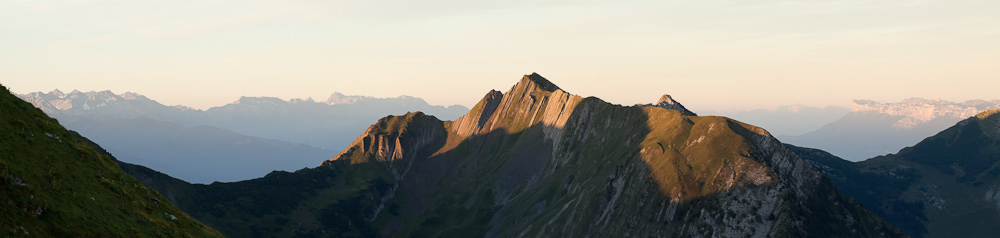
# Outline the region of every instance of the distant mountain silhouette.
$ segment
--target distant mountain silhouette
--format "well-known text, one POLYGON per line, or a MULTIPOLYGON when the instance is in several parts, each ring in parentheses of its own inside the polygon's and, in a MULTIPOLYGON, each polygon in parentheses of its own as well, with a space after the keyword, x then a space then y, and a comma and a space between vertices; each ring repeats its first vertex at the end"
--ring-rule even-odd
POLYGON ((399 114, 418 110, 453 118, 465 113, 469 109, 458 105, 448 107, 432 106, 421 99, 407 96, 392 98, 378 98, 362 96, 351 96, 335 93, 326 102, 316 102, 311 99, 295 99, 287 101, 269 97, 243 97, 233 103, 203 111, 181 106, 166 106, 139 94, 129 92, 118 95, 108 91, 72 92, 68 94, 55 90, 49 93, 37 92, 18 96, 55 118, 70 129, 76 130, 97 141, 124 161, 146 165, 192 182, 209 183, 216 181, 238 181, 262 176, 272 170, 293 170, 314 165, 335 155, 334 148, 343 148, 372 121, 393 113, 399 114))
POLYGON ((911 98, 901 102, 893 103, 878 102, 867 100, 855 100, 851 112, 841 118, 814 131, 800 135, 780 137, 783 142, 800 146, 822 149, 847 160, 855 161, 896 152, 906 146, 914 144, 962 120, 987 109, 1000 108, 1000 100, 989 101, 979 100, 972 100, 961 103, 932 99, 911 98))
POLYGON ((204 125, 189 127, 174 123, 139 117, 116 119, 99 122, 93 122, 76 120, 64 123, 71 128, 77 128, 80 133, 99 143, 113 145, 107 149, 118 158, 127 162, 145 165, 153 169, 173 175, 190 182, 207 184, 216 181, 229 182, 261 177, 274 170, 294 171, 302 168, 315 166, 318 161, 324 161, 337 153, 332 150, 322 149, 302 144, 243 135, 229 130, 204 125))
POLYGON ((832 106, 828 106, 821 108, 802 105, 783 105, 774 110, 762 109, 758 109, 747 111, 713 111, 703 112, 703 114, 708 115, 726 116, 743 122, 759 126, 766 129, 772 134, 781 139, 790 136, 794 136, 813 131, 846 115, 850 110, 846 108, 832 106))

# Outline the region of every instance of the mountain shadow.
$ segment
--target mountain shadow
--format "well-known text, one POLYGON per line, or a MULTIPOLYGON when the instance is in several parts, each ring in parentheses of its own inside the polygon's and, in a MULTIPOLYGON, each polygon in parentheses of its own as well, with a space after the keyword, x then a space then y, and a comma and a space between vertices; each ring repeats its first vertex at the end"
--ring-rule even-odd
POLYGON ((337 156, 316 168, 299 170, 294 173, 274 172, 263 178, 243 182, 194 185, 164 179, 164 175, 139 168, 125 169, 149 186, 157 189, 194 217, 230 236, 249 237, 277 236, 490 237, 532 236, 559 237, 730 237, 734 236, 829 237, 901 237, 906 235, 863 208, 860 204, 841 194, 821 172, 791 152, 762 129, 722 117, 699 117, 660 107, 626 107, 611 104, 594 97, 584 98, 567 93, 538 74, 527 75, 505 93, 490 91, 469 113, 454 121, 442 121, 419 112, 382 118, 337 156))
POLYGON ((837 186, 840 191, 856 199, 873 212, 913 237, 992 237, 1000 232, 1000 227, 996 226, 1000 220, 1000 110, 993 109, 961 121, 955 125, 910 147, 906 147, 895 154, 880 156, 854 163, 839 158, 821 150, 788 146, 803 158, 819 167, 837 186))

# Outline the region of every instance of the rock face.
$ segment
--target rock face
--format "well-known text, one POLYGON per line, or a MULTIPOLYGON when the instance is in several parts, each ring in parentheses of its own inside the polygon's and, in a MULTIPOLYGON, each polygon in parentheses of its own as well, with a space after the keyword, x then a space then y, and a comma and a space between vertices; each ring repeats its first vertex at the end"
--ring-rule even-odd
MULTIPOLYGON (((382 118, 358 137, 344 151, 317 168, 288 173, 276 173, 251 181, 196 186, 172 184, 159 186, 160 191, 169 191, 186 212, 231 236, 253 236, 250 230, 262 231, 259 236, 303 236, 308 235, 414 237, 768 237, 903 237, 901 232, 862 208, 858 203, 841 194, 821 172, 791 152, 762 129, 722 117, 697 117, 678 110, 658 107, 624 107, 567 93, 541 76, 528 74, 506 92, 491 91, 467 114, 454 121, 443 121, 420 112, 382 118), (261 200, 294 201, 292 206, 271 209, 261 200)), ((136 177, 153 178, 160 175, 136 172, 136 177)))
POLYGON ((896 103, 879 102, 868 100, 855 100, 848 115, 815 131, 796 136, 782 137, 783 141, 797 145, 822 149, 849 160, 855 161, 895 152, 906 146, 914 144, 962 120, 985 110, 1000 108, 1000 100, 989 101, 973 100, 957 103, 935 99, 910 98, 896 103))
POLYGON ((1000 230, 996 225, 1000 218, 1000 198, 997 194, 1000 189, 1000 120, 1000 110, 993 108, 961 121, 955 125, 910 147, 903 148, 898 154, 891 154, 853 163, 816 149, 790 147, 804 158, 823 170, 838 187, 840 191, 855 198, 875 213, 913 237, 994 237, 1000 230))
POLYGON ((0 87, 0 155, 0 204, 0 237, 36 236, 41 237, 150 237, 161 236, 184 237, 222 237, 219 233, 191 218, 172 205, 156 191, 145 187, 136 180, 118 169, 110 158, 99 154, 85 142, 79 140, 56 121, 26 102, 19 99, 7 91, 5 87, 0 87))

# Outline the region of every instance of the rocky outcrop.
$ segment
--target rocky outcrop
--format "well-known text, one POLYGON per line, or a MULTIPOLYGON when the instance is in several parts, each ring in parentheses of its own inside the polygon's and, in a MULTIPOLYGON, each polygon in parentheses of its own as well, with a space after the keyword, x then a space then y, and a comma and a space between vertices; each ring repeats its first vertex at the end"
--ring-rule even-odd
POLYGON ((697 116, 696 114, 688 110, 682 105, 674 100, 670 95, 665 94, 654 104, 638 104, 635 106, 648 107, 658 107, 675 110, 679 111, 686 115, 693 116, 697 116))
POLYGON ((1000 140, 1000 109, 994 109, 990 110, 984 111, 975 116, 979 121, 980 126, 985 135, 989 137, 994 140, 1000 140))

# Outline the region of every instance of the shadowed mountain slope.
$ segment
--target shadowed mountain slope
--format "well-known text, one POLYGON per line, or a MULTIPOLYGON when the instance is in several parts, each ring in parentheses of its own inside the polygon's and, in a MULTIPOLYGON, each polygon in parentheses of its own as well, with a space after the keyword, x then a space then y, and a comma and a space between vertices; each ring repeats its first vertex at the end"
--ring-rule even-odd
POLYGON ((897 237, 906 236, 842 194, 815 168, 792 153, 762 129, 721 117, 699 117, 658 106, 622 106, 569 94, 537 74, 527 75, 505 93, 491 90, 470 112, 454 121, 443 121, 420 112, 382 118, 369 128, 336 157, 317 168, 288 173, 276 172, 251 181, 205 185, 156 184, 156 175, 132 173, 143 181, 148 181, 193 216, 230 236, 296 236, 323 235, 358 236, 510 237, 515 236, 572 237, 681 237, 777 237, 897 237), (292 201, 279 205, 269 201, 292 201))
POLYGON ((906 147, 895 154, 885 155, 854 163, 842 159, 820 150, 789 146, 792 150, 824 171, 838 187, 840 191, 856 199, 869 209, 913 237, 993 237, 1000 232, 1000 184, 1000 110, 993 109, 961 121, 955 125, 910 147, 906 147))
POLYGON ((98 153, 37 108, 13 95, 4 86, 0 99, 0 180, 0 237, 36 236, 41 237, 222 237, 218 233, 188 216, 155 191, 145 187, 139 182, 117 168, 112 160, 98 153))

